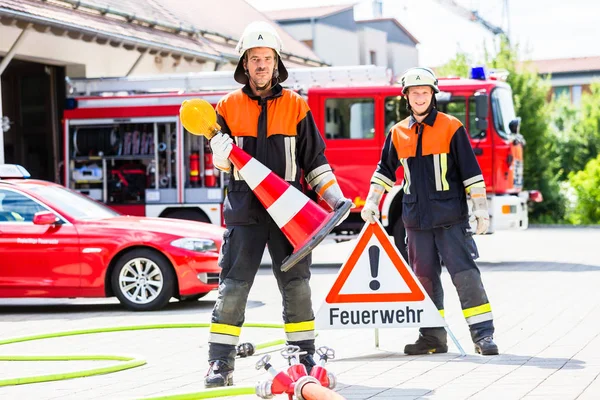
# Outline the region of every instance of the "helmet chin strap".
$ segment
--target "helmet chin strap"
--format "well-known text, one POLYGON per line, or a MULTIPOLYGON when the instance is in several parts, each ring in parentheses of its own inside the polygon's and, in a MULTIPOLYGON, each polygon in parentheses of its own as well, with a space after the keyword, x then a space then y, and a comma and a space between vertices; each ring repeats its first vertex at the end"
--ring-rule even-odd
POLYGON ((245 73, 248 78, 248 80, 253 82, 255 85, 257 91, 265 91, 269 89, 273 86, 278 83, 278 79, 279 75, 278 70, 276 67, 273 72, 273 76, 271 80, 263 85, 261 86, 258 85, 255 80, 253 80, 250 76, 248 69, 245 70, 245 73))

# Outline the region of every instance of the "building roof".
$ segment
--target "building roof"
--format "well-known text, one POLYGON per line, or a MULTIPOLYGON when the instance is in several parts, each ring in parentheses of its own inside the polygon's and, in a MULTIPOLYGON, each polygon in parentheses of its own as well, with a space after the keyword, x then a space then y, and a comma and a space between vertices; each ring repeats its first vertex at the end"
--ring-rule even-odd
POLYGON ((343 4, 339 5, 323 6, 316 7, 300 8, 276 10, 265 12, 268 17, 273 20, 278 21, 305 20, 316 19, 320 19, 353 9, 354 4, 343 4))
POLYGON ((410 40, 414 42, 415 45, 420 43, 419 42, 396 18, 385 18, 381 17, 383 18, 379 18, 364 20, 359 20, 355 22, 362 23, 374 25, 387 22, 391 22, 403 32, 410 40))
MULTIPOLYGON (((252 21, 259 20, 271 22, 266 16, 242 0, 219 0, 219 7, 213 7, 208 13, 204 2, 183 0, 35 0, 0 0, 0 23, 7 25, 16 25, 22 28, 29 25, 41 32, 48 32, 58 35, 67 35, 73 38, 125 47, 130 50, 134 49, 178 57, 225 62, 237 60, 239 56, 235 51, 235 46, 246 25, 252 21)), ((284 44, 283 58, 300 65, 319 65, 324 64, 314 52, 295 39, 276 24, 273 24, 278 31, 284 44)))
POLYGON ((540 74, 572 73, 577 72, 585 72, 600 71, 600 56, 593 57, 567 58, 557 59, 535 60, 526 62, 531 66, 540 74))

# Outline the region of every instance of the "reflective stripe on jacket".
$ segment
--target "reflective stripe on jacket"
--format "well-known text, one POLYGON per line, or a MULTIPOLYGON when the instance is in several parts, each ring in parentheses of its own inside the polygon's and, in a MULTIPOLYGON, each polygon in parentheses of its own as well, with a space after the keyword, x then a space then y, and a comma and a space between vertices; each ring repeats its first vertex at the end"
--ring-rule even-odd
POLYGON ((397 169, 401 164, 404 168, 403 199, 403 211, 402 216, 405 227, 415 229, 427 229, 455 224, 466 220, 468 216, 465 188, 484 185, 483 177, 466 132, 461 122, 455 117, 439 112, 435 108, 420 124, 411 116, 393 126, 386 139, 380 161, 370 182, 384 186, 389 191, 395 182, 397 169))
MULTIPOLYGON (((325 145, 306 102, 298 93, 282 88, 279 84, 273 87, 271 96, 263 98, 254 95, 248 85, 225 96, 216 106, 217 117, 223 133, 230 134, 238 146, 298 189, 302 190, 300 182, 302 170, 307 177, 314 175, 316 171, 331 170, 324 155, 325 145)), ((226 225, 243 225, 257 223, 262 220, 266 212, 234 166, 232 173, 224 206, 224 216, 226 225)))

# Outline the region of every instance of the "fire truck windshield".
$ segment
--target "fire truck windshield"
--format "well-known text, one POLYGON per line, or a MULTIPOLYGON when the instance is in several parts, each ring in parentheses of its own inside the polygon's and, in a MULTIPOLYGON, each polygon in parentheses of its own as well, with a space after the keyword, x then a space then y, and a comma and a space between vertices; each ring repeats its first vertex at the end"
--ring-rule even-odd
POLYGON ((515 113, 511 90, 507 88, 497 87, 492 92, 491 99, 494 124, 496 130, 501 137, 505 139, 510 139, 511 133, 509 126, 509 123, 516 118, 516 113, 515 113))
MULTIPOLYGON (((467 106, 465 97, 458 96, 454 97, 447 96, 446 98, 437 100, 437 108, 442 112, 452 115, 461 121, 469 133, 469 121, 467 121, 467 106)), ((406 106, 406 101, 404 97, 396 96, 391 97, 387 97, 385 103, 385 117, 386 135, 394 124, 409 116, 406 106)), ((474 121, 474 113, 472 113, 473 119, 474 121)))
POLYGON ((60 205, 61 209, 71 216, 78 219, 99 219, 108 218, 120 215, 119 213, 93 200, 88 197, 62 187, 56 186, 43 186, 31 184, 26 186, 29 190, 40 196, 43 200, 53 204, 60 205))

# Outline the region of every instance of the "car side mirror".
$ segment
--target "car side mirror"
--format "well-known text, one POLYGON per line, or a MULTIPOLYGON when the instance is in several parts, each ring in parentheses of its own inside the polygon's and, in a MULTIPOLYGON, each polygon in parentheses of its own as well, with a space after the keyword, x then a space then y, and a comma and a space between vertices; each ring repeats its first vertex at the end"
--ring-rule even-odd
POLYGON ((475 102, 475 113, 476 129, 481 132, 482 131, 486 131, 488 128, 488 120, 487 120, 489 112, 488 97, 486 93, 477 92, 474 96, 475 102))
POLYGON ((509 122, 509 126, 510 132, 514 134, 518 134, 520 131, 521 117, 516 117, 516 118, 512 120, 509 122))
POLYGON ((36 225, 51 225, 57 222, 58 219, 55 214, 49 211, 42 211, 35 213, 35 214, 33 218, 33 223, 36 225))

